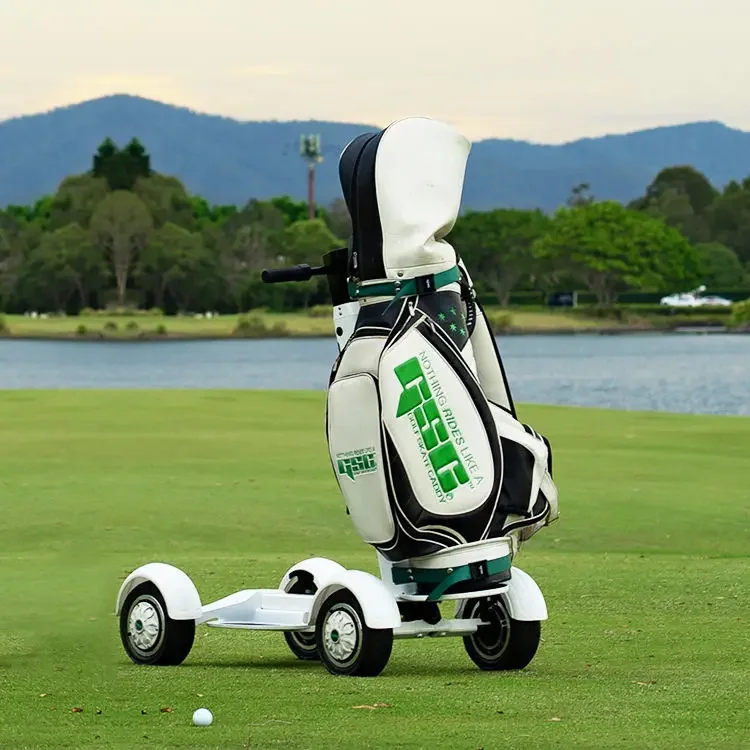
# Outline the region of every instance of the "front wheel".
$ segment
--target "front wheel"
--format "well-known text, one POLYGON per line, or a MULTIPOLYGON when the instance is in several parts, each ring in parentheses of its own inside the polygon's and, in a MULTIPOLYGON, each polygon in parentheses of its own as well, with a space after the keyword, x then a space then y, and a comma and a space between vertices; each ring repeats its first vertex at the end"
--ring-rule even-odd
POLYGON ((321 660, 331 674, 364 677, 373 677, 379 675, 387 664, 391 654, 393 641, 393 629, 372 629, 367 626, 361 607, 355 596, 348 589, 341 589, 328 597, 323 604, 316 620, 316 643, 321 660))
POLYGON ((537 621, 522 621, 511 618, 503 601, 499 596, 472 600, 467 605, 461 617, 468 619, 481 619, 484 623, 471 635, 464 637, 464 646, 470 658, 481 670, 521 670, 531 662, 537 651, 541 637, 541 623, 537 621))
POLYGON ((164 599, 158 588, 152 582, 144 582, 135 587, 125 600, 120 615, 120 634, 122 643, 127 654, 134 663, 144 665, 172 666, 181 664, 188 655, 194 642, 195 628, 195 620, 175 620, 169 617, 164 599))

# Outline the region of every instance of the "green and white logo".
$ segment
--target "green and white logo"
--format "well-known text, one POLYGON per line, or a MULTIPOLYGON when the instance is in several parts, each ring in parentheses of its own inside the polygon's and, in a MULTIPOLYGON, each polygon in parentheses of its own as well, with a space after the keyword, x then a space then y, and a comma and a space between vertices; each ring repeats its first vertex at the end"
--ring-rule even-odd
POLYGON ((357 476, 372 473, 377 470, 376 452, 374 447, 341 453, 336 455, 337 471, 339 476, 347 476, 350 480, 355 481, 357 476))
POLYGON ((418 357, 413 357, 394 368, 394 372, 402 387, 395 418, 408 417, 417 440, 425 468, 430 478, 433 489, 440 502, 447 502, 453 498, 453 492, 460 486, 467 485, 472 488, 483 480, 477 473, 479 468, 458 425, 457 420, 448 404, 448 399, 425 352, 418 357))

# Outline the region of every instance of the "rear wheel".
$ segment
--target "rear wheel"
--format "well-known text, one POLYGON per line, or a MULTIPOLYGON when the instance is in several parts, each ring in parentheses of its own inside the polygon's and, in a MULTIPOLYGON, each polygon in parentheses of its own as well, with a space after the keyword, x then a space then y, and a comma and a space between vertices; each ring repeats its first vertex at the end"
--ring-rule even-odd
POLYGON ((480 619, 487 624, 482 625, 471 635, 464 637, 464 646, 469 656, 481 670, 520 670, 526 667, 535 656, 541 639, 541 623, 537 621, 522 621, 511 618, 501 597, 490 597, 470 600, 467 604, 462 615, 464 619, 480 619))
MULTIPOLYGON (((292 631, 285 631, 283 635, 288 646, 294 655, 300 660, 309 661, 320 660, 314 630, 312 632, 292 631)), ((286 588, 287 593, 315 595, 317 588, 311 574, 299 573, 292 581, 291 585, 286 588)))

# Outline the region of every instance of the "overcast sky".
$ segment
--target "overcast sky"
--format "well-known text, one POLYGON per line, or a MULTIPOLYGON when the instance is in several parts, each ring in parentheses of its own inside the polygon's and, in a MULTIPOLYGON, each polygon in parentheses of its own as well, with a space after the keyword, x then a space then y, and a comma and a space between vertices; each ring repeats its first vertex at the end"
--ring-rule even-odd
POLYGON ((696 120, 719 120, 750 131, 750 0, 369 0, 263 0, 127 0, 0 0, 0 119, 114 93, 130 93, 241 119, 327 119, 383 125, 404 115, 427 115, 453 123, 472 139, 496 136, 554 143, 579 137, 696 120))

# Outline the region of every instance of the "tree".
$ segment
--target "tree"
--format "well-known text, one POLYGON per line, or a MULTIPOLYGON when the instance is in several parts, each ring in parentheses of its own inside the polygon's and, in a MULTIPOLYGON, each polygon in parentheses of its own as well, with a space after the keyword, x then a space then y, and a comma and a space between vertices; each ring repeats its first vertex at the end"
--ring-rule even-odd
POLYGON ((196 225, 194 214, 194 205, 183 184, 176 178, 156 173, 148 177, 139 177, 135 182, 132 189, 141 200, 152 217, 154 225, 157 229, 168 222, 192 231, 196 225))
POLYGON ((0 312, 3 308, 4 304, 12 295, 16 287, 22 259, 22 255, 17 241, 20 228, 16 219, 8 213, 0 211, 0 312))
POLYGON ((668 225, 678 230, 692 242, 707 242, 710 238, 710 229, 707 214, 697 215, 692 207, 688 194, 673 187, 668 187, 648 202, 644 210, 648 215, 662 220, 668 225))
MULTIPOLYGON (((307 220, 309 217, 309 204, 305 201, 297 201, 286 195, 270 199, 270 203, 284 215, 286 225, 288 226, 299 221, 307 220)), ((325 212, 322 207, 316 206, 316 218, 324 218, 325 212)))
POLYGON ((263 201, 251 199, 241 210, 228 216, 223 225, 224 230, 229 238, 233 241, 234 236, 242 227, 250 225, 261 225, 269 235, 279 235, 287 225, 287 219, 284 213, 271 201, 263 201))
POLYGON ((109 189, 105 179, 86 174, 67 177, 60 184, 56 193, 52 198, 50 206, 49 228, 55 230, 70 224, 77 224, 84 228, 88 227, 92 216, 97 206, 107 194, 109 189))
POLYGON ((181 311, 187 311, 196 299, 216 284, 217 277, 215 264, 212 256, 202 244, 200 235, 194 234, 183 228, 171 223, 167 223, 154 233, 141 254, 135 273, 135 277, 143 290, 153 294, 158 307, 163 307, 167 291, 175 301, 181 311))
POLYGON ((560 272, 570 273, 587 285, 596 296, 599 305, 612 305, 620 293, 632 288, 662 289, 672 284, 696 282, 699 274, 698 256, 695 250, 678 231, 645 214, 627 209, 616 202, 605 201, 584 206, 560 209, 556 214, 549 232, 534 244, 534 254, 540 261, 553 263, 560 272))
POLYGON ((654 203, 665 192, 671 190, 686 196, 695 215, 700 216, 704 215, 718 196, 718 192, 704 175, 693 167, 688 165, 681 165, 666 168, 660 171, 647 188, 644 196, 633 203, 631 207, 638 210, 645 210, 649 205, 654 203))
POLYGON ((711 228, 712 239, 733 249, 744 264, 750 263, 750 185, 747 180, 742 184, 730 183, 712 205, 708 215, 711 228))
POLYGON ((684 165, 669 167, 661 170, 648 186, 644 195, 630 203, 629 208, 646 212, 650 215, 663 220, 669 225, 677 229, 693 242, 707 242, 712 239, 709 215, 713 204, 719 193, 705 176, 693 167, 684 165))
POLYGON ((107 282, 109 274, 106 260, 91 238, 91 234, 78 224, 72 223, 55 231, 52 235, 58 252, 72 271, 74 283, 82 306, 88 305, 92 294, 100 292, 107 282))
POLYGON ((324 220, 331 231, 336 237, 346 238, 350 237, 352 231, 351 218, 346 203, 343 199, 339 198, 331 203, 324 216, 324 220))
POLYGON ((111 139, 107 138, 100 145, 93 159, 92 176, 105 179, 111 191, 127 190, 132 190, 138 178, 147 178, 151 175, 150 158, 141 143, 135 138, 130 141, 123 150, 119 149, 111 139))
POLYGON ((113 268, 116 284, 117 300, 120 305, 124 304, 129 275, 140 251, 146 244, 151 233, 153 225, 152 219, 143 203, 135 194, 125 191, 114 191, 106 196, 98 206, 91 220, 91 231, 95 242, 106 254, 113 268))
POLYGON ((238 208, 234 205, 210 205, 202 196, 190 196, 189 199, 192 205, 192 211, 194 223, 197 228, 202 230, 212 225, 222 225, 232 216, 238 214, 238 208))
POLYGON ((541 211, 530 211, 507 209, 485 212, 468 212, 459 218, 448 238, 473 274, 494 292, 501 306, 508 307, 511 293, 521 280, 533 271, 536 261, 532 248, 535 242, 549 229, 550 221, 541 211))
POLYGON ((97 250, 88 232, 75 223, 51 232, 43 234, 40 243, 29 253, 25 270, 27 291, 32 288, 36 295, 47 301, 53 310, 65 309, 73 296, 77 293, 82 306, 87 305, 92 294, 99 291, 107 281, 107 266, 101 252, 97 250))
POLYGON ((702 280, 709 288, 729 290, 743 287, 747 281, 746 271, 735 252, 721 243, 714 242, 695 245, 699 257, 702 273, 702 280))
POLYGON ((122 152, 132 167, 133 172, 140 178, 148 178, 152 173, 150 162, 150 157, 143 146, 137 138, 132 138, 122 152))
POLYGON ((217 255, 227 289, 236 306, 240 309, 251 277, 265 265, 280 254, 282 250, 286 220, 284 215, 272 202, 251 200, 241 211, 227 217, 220 230, 216 232, 204 231, 207 247, 212 248, 217 255))
POLYGON ((307 263, 319 263, 324 254, 345 244, 339 239, 333 235, 323 220, 319 219, 312 220, 306 219, 297 221, 284 229, 281 244, 281 253, 288 263, 292 264, 307 263))
POLYGON ((570 195, 566 202, 567 206, 572 207, 589 205, 595 202, 595 199, 590 189, 590 184, 583 182, 573 187, 570 195))

